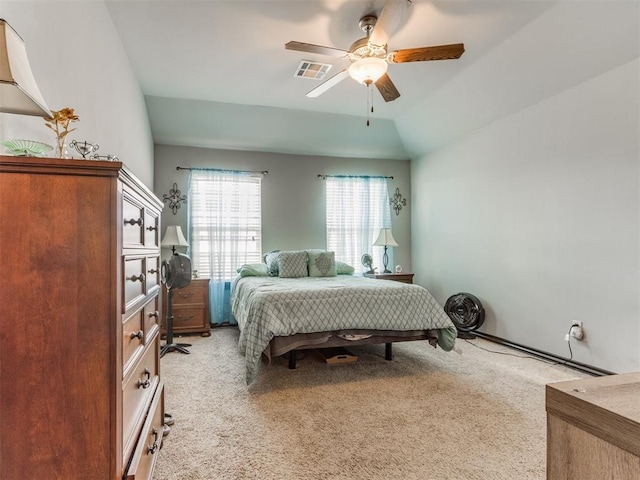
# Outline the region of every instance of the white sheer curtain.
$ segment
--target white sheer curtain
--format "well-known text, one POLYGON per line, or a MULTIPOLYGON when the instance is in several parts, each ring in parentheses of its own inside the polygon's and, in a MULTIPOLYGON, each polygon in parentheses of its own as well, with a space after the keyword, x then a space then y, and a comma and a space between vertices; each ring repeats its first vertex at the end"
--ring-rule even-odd
POLYGON ((190 171, 188 205, 189 239, 193 268, 198 270, 200 276, 210 278, 210 301, 211 323, 216 324, 234 321, 229 310, 229 300, 230 282, 237 276, 236 269, 246 263, 260 263, 261 256, 261 177, 242 172, 210 170, 203 169, 190 171))
MULTIPOLYGON (((382 227, 391 227, 391 220, 387 181, 385 177, 373 177, 327 176, 326 181, 326 207, 327 249, 335 251, 336 259, 343 261, 355 267, 357 272, 362 272, 364 268, 361 263, 361 258, 364 253, 370 253, 373 258, 373 264, 381 273, 383 248, 372 246, 382 227)), ((393 265, 392 248, 388 252, 390 265, 393 265)))

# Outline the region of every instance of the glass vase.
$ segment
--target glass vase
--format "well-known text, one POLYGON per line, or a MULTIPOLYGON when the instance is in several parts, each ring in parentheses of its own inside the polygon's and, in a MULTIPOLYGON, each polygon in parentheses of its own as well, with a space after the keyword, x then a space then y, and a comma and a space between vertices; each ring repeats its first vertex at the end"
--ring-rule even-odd
POLYGON ((71 158, 69 154, 68 148, 66 140, 66 135, 57 138, 57 142, 55 150, 55 155, 57 158, 66 159, 71 158))

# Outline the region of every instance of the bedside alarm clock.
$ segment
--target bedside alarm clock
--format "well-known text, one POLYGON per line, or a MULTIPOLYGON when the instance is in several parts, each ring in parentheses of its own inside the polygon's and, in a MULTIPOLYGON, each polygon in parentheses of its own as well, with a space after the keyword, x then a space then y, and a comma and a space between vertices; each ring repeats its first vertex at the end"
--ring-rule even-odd
POLYGON ((396 265, 395 270, 396 273, 402 273, 402 266, 400 265, 396 265))

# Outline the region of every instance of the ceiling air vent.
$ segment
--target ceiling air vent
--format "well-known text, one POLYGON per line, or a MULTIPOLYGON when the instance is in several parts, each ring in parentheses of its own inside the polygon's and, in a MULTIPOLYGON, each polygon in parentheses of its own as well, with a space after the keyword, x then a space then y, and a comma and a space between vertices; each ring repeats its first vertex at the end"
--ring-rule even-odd
POLYGON ((326 64, 320 63, 304 60, 302 60, 298 66, 294 75, 296 77, 312 79, 322 79, 330 69, 333 66, 330 64, 326 64))

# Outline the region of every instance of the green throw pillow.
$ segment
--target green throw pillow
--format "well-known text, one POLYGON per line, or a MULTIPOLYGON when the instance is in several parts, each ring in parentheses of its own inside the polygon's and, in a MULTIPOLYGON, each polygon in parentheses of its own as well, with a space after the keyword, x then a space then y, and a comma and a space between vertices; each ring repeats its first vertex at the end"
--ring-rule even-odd
POLYGON ((355 271, 354 267, 344 262, 340 261, 336 261, 336 270, 338 275, 344 274, 349 275, 353 275, 355 271))
POLYGON ((241 277, 256 276, 269 276, 266 264, 261 263, 259 264, 245 264, 238 268, 237 271, 241 277))

